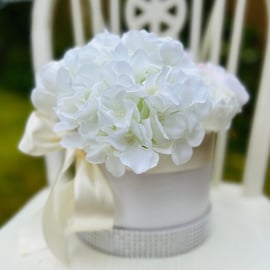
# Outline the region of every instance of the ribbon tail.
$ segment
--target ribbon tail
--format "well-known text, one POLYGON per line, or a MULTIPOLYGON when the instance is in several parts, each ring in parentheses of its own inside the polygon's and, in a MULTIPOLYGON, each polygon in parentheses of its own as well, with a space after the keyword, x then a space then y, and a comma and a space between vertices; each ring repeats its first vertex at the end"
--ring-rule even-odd
POLYGON ((43 229, 44 237, 47 243, 48 248, 52 251, 57 258, 67 265, 68 263, 67 245, 65 233, 68 221, 74 210, 74 181, 68 181, 68 177, 67 174, 68 170, 74 161, 74 151, 67 151, 65 157, 61 172, 60 172, 56 181, 52 187, 48 198, 43 211, 43 229))
POLYGON ((88 163, 83 156, 77 156, 77 166, 74 180, 68 179, 68 171, 74 162, 75 151, 71 150, 66 152, 64 163, 56 181, 50 192, 43 214, 43 230, 45 239, 48 247, 54 254, 57 258, 61 260, 64 264, 68 265, 68 251, 67 234, 82 231, 93 231, 109 229, 113 228, 114 222, 114 198, 110 187, 99 166, 88 163))
POLYGON ((74 181, 75 212, 69 223, 67 231, 71 232, 86 231, 94 231, 110 229, 114 227, 114 197, 111 189, 107 181, 98 165, 88 163, 84 157, 79 158, 77 172, 74 181))

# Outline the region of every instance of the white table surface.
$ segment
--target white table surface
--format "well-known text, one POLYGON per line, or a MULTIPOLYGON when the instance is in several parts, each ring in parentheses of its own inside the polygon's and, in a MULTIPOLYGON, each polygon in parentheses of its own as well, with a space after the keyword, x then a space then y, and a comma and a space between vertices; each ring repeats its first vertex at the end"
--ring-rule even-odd
POLYGON ((170 259, 157 259, 145 260, 123 259, 104 255, 100 253, 83 247, 87 254, 86 262, 76 262, 69 268, 65 267, 57 261, 46 247, 41 236, 41 231, 39 225, 34 226, 32 222, 41 222, 38 218, 47 196, 48 190, 46 189, 37 194, 17 215, 0 230, 0 269, 9 270, 64 270, 69 269, 82 270, 86 269, 91 270, 116 270, 125 269, 130 270, 135 269, 186 270, 209 270, 213 269, 226 270, 270 270, 270 204, 269 200, 263 197, 249 199, 242 197, 240 187, 235 185, 227 184, 223 184, 218 188, 214 189, 211 194, 213 206, 212 217, 212 227, 211 234, 208 240, 201 246, 192 251, 170 259), (27 230, 27 227, 31 227, 30 236, 36 241, 32 242, 22 238, 22 229, 27 230))

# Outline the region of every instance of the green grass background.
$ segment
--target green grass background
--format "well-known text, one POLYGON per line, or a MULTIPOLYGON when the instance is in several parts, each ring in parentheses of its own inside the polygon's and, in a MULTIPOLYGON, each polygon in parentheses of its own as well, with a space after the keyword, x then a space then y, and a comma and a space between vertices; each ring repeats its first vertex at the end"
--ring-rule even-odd
POLYGON ((2 224, 10 218, 35 192, 45 185, 43 162, 41 158, 33 158, 20 153, 17 148, 17 145, 22 134, 26 119, 31 109, 31 106, 27 99, 4 90, 0 89, 1 110, 0 119, 0 140, 1 144, 0 159, 0 224, 2 224))

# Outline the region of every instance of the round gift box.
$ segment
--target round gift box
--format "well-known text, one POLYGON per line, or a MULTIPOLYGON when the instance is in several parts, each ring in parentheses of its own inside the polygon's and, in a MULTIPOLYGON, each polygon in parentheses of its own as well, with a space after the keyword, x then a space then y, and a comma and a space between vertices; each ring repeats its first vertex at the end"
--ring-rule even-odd
POLYGON ((115 201, 114 228, 111 230, 92 232, 83 232, 78 234, 80 239, 92 247, 100 251, 114 255, 126 257, 165 257, 177 255, 188 251, 201 244, 207 237, 209 233, 209 220, 210 206, 209 191, 211 176, 211 164, 213 145, 213 135, 207 135, 202 144, 194 150, 193 158, 186 164, 179 166, 174 165, 169 156, 162 155, 158 166, 146 173, 138 175, 128 170, 124 176, 118 178, 111 176, 103 167, 103 171, 107 178, 113 192, 115 201))

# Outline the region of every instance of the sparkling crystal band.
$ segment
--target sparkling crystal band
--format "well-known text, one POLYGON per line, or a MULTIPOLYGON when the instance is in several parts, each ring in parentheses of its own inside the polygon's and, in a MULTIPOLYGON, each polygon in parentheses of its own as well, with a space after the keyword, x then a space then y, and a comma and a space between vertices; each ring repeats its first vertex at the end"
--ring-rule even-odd
POLYGON ((94 232, 82 232, 77 234, 79 238, 88 245, 100 251, 113 255, 125 257, 150 258, 153 257, 168 257, 177 255, 189 251, 202 243, 207 238, 209 231, 209 226, 210 206, 203 215, 193 221, 176 227, 159 230, 138 230, 119 228, 114 228, 113 230, 94 232))

